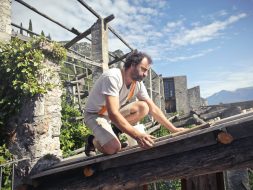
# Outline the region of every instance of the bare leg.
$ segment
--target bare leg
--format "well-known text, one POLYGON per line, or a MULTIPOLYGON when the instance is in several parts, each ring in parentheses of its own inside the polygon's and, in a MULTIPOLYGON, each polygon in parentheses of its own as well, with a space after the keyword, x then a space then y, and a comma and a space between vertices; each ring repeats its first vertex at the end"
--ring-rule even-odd
MULTIPOLYGON (((125 116, 124 116, 129 123, 133 125, 140 121, 144 116, 148 114, 149 110, 149 108, 147 104, 143 101, 137 101, 132 104, 131 105, 130 110, 130 114, 125 116)), ((101 152, 105 154, 114 154, 118 152, 121 148, 121 144, 120 141, 116 138, 113 139, 104 145, 102 147, 96 139, 93 140, 93 142, 94 146, 101 152)))
POLYGON ((135 102, 134 102, 130 109, 130 114, 125 116, 126 120, 131 124, 133 125, 140 121, 143 118, 148 114, 149 110, 149 108, 147 104, 145 103, 147 102, 141 101, 137 101, 135 102))
POLYGON ((94 146, 98 149, 99 152, 106 154, 114 154, 118 152, 121 148, 121 145, 118 139, 113 139, 107 143, 105 145, 101 146, 98 141, 97 142, 95 138, 93 141, 94 146))

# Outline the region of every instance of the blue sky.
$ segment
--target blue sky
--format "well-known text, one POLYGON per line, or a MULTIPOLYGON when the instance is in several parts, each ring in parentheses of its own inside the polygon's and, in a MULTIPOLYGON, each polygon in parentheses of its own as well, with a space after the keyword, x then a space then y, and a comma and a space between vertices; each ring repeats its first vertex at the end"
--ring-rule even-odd
MULTIPOLYGON (((181 0, 106 0, 83 0, 86 2, 103 17, 114 14, 115 18, 110 24, 132 47, 148 53, 151 55, 154 61, 153 68, 158 74, 162 74, 165 77, 187 75, 188 83, 188 88, 199 85, 201 90, 201 96, 206 97, 221 90, 233 90, 244 87, 253 86, 253 0, 193 0, 189 1, 181 0)), ((34 7, 70 28, 74 27, 81 31, 85 31, 89 27, 96 21, 95 17, 75 0, 56 0, 52 1, 48 0, 24 0, 34 7)), ((24 27, 28 27, 29 19, 32 19, 34 31, 39 33, 42 29, 46 35, 50 33, 51 37, 56 40, 69 40, 75 36, 46 20, 14 1, 13 0, 12 13, 12 18, 13 22, 19 24, 22 22, 24 27)), ((125 53, 130 52, 128 48, 112 35, 110 33, 109 44, 110 50, 122 49, 125 53)))

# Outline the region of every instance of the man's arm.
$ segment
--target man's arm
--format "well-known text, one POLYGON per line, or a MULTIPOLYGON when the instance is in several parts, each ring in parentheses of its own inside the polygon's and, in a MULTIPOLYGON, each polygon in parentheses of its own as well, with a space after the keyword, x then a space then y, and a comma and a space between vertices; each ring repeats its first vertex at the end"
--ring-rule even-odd
POLYGON ((175 132, 177 132, 185 130, 185 128, 177 128, 167 119, 163 113, 155 104, 152 99, 148 98, 148 99, 144 101, 147 103, 149 107, 149 111, 152 116, 153 116, 155 120, 159 122, 159 123, 165 127, 170 131, 174 133, 175 132))
POLYGON ((106 104, 108 115, 112 122, 121 130, 129 135, 135 139, 142 148, 147 148, 152 147, 154 143, 153 138, 152 136, 144 133, 142 133, 132 127, 129 122, 125 119, 119 111, 119 101, 118 97, 106 95, 106 104))

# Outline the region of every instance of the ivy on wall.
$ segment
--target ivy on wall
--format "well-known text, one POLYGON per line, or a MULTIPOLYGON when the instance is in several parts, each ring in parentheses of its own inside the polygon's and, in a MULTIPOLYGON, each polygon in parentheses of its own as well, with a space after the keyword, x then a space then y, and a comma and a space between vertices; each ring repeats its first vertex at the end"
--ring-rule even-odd
MULTIPOLYGON (((11 185, 11 181, 10 179, 11 175, 11 171, 12 169, 10 165, 5 165, 7 166, 2 167, 2 179, 0 181, 2 182, 1 187, 2 190, 10 190, 11 185)), ((6 145, 2 145, 1 147, 0 145, 0 165, 4 164, 6 161, 7 160, 13 159, 12 158, 12 156, 8 149, 7 150, 6 145)))
MULTIPOLYGON (((9 43, 0 43, 0 165, 10 161, 12 157, 6 146, 7 135, 6 131, 8 124, 8 120, 15 115, 19 113, 23 100, 34 97, 36 95, 45 93, 53 87, 49 80, 44 80, 51 76, 50 70, 43 65, 44 59, 52 60, 55 64, 60 64, 66 59, 66 50, 58 44, 49 42, 43 37, 38 38, 34 38, 28 42, 24 42, 14 37, 9 43)), ((2 189, 10 189, 10 183, 11 168, 6 165, 3 169, 2 189)))
POLYGON ((38 38, 34 38, 28 42, 24 42, 16 38, 12 39, 10 42, 5 44, 0 42, 0 74, 1 78, 0 83, 0 139, 0 145, 4 143, 5 139, 3 135, 5 130, 6 126, 8 126, 8 119, 14 115, 18 113, 21 107, 22 100, 28 97, 32 97, 38 94, 44 94, 54 86, 47 80, 42 79, 49 77, 50 73, 48 69, 43 64, 44 59, 53 60, 54 63, 61 64, 66 57, 66 50, 57 43, 50 43, 43 37, 38 38))
POLYGON ((61 149, 63 152, 63 157, 67 157, 73 154, 73 150, 83 147, 88 136, 91 133, 89 129, 83 124, 82 120, 76 120, 75 118, 79 117, 81 116, 81 112, 76 108, 75 107, 73 103, 71 103, 67 102, 65 96, 63 96, 62 99, 62 112, 61 110, 62 116, 62 124, 60 138, 61 149))

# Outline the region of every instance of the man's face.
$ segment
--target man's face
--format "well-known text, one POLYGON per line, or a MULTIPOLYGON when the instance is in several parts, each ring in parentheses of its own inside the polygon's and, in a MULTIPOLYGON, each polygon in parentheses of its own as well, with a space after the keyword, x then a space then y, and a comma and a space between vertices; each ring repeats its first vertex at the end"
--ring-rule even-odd
POLYGON ((150 65, 147 58, 145 57, 144 57, 141 62, 141 63, 135 66, 133 65, 131 66, 132 68, 131 76, 133 80, 141 82, 139 81, 142 81, 148 74, 148 72, 150 68, 150 65))

